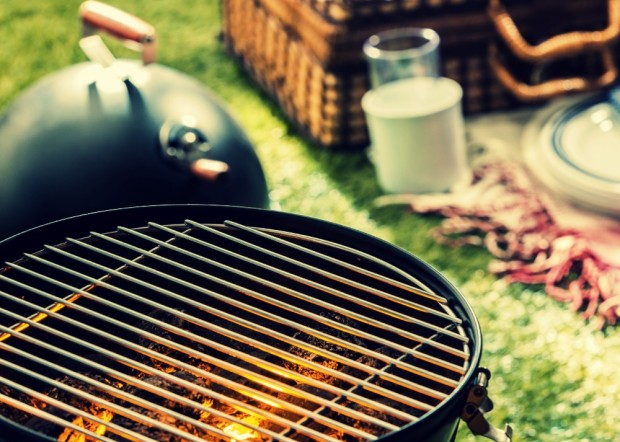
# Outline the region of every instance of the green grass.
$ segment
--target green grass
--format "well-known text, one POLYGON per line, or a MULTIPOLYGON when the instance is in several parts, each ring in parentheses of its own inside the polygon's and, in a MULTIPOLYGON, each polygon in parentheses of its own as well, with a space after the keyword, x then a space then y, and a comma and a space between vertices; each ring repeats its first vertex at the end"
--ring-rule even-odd
MULTIPOLYGON (((600 332, 562 304, 549 299, 540 288, 526 288, 520 285, 507 286, 485 271, 490 258, 484 250, 471 247, 452 249, 436 245, 429 236, 429 230, 439 222, 436 218, 415 216, 395 207, 376 209, 371 202, 380 194, 371 167, 363 153, 333 152, 317 148, 299 136, 280 111, 248 78, 240 68, 226 53, 218 37, 221 31, 219 0, 115 0, 109 2, 141 17, 155 25, 159 36, 159 62, 179 70, 202 81, 224 100, 254 143, 266 173, 272 198, 283 210, 334 221, 382 238, 417 255, 434 266, 456 284, 471 303, 480 320, 484 338, 483 364, 494 372, 490 388, 496 407, 489 418, 495 423, 512 422, 519 441, 610 441, 618 439, 617 423, 620 419, 620 383, 614 374, 620 365, 620 333, 617 328, 600 332)), ((42 76, 85 59, 77 47, 80 27, 77 17, 79 1, 75 0, 0 1, 0 109, 5 109, 17 95, 42 76)), ((458 441, 477 440, 461 427, 458 441)), ((123 55, 134 55, 113 45, 123 55)))

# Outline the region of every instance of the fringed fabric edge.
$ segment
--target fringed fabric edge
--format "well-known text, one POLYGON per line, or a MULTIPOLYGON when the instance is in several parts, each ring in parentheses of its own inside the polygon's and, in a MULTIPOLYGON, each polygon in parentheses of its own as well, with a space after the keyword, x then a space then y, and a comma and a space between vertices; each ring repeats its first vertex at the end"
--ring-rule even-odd
POLYGON ((546 195, 536 191, 529 176, 518 163, 497 159, 482 161, 474 168, 472 183, 447 193, 427 195, 384 195, 376 200, 377 205, 405 204, 415 213, 433 213, 444 217, 441 223, 431 234, 437 242, 455 247, 468 244, 484 247, 496 258, 489 265, 489 271, 509 281, 527 284, 543 284, 546 294, 559 301, 569 304, 572 310, 580 313, 585 319, 594 321, 601 330, 607 325, 615 325, 620 317, 620 267, 600 256, 579 230, 565 227, 567 223, 558 221, 554 215, 553 203, 546 195))

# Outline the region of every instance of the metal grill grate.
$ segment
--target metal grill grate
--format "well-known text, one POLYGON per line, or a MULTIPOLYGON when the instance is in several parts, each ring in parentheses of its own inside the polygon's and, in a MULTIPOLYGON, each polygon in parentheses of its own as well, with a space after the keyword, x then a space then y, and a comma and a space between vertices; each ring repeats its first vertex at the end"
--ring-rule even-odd
POLYGON ((150 224, 142 228, 124 228, 65 241, 7 264, 0 274, 0 344, 1 354, 0 401, 5 417, 60 440, 70 440, 71 433, 102 441, 133 440, 185 440, 372 441, 418 420, 451 396, 468 369, 471 344, 448 300, 411 275, 360 250, 318 238, 286 231, 249 227, 231 221, 208 225, 187 220, 183 225, 150 224))

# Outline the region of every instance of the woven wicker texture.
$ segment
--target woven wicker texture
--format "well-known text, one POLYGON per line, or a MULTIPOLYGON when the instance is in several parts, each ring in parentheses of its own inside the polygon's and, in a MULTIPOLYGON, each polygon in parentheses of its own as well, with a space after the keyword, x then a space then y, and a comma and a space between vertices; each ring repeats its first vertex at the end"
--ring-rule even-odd
MULTIPOLYGON (((440 34, 443 75, 458 81, 464 89, 463 108, 465 115, 512 108, 522 103, 499 82, 489 65, 489 46, 499 38, 486 10, 487 1, 481 0, 223 0, 224 34, 228 49, 242 64, 257 83, 276 100, 288 117, 312 140, 323 147, 362 148, 368 145, 368 136, 360 100, 368 88, 367 66, 362 53, 362 42, 373 33, 393 27, 420 26, 433 28, 440 34)), ((533 41, 572 29, 598 29, 606 27, 606 0, 525 0, 505 1, 524 35, 533 41)), ((529 82, 533 68, 508 54, 505 64, 515 69, 517 78, 529 82)))

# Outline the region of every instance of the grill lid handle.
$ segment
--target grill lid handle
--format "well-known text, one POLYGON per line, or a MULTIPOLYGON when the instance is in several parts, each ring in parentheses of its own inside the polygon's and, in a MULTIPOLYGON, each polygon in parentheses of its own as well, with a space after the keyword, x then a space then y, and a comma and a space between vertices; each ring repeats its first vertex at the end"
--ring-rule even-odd
MULTIPOLYGON (((93 0, 89 0, 82 3, 79 9, 79 13, 83 26, 83 38, 87 39, 95 35, 98 31, 102 31, 124 43, 127 47, 142 52, 142 60, 145 65, 155 62, 156 56, 156 33, 154 27, 139 18, 119 9, 101 2, 93 0)), ((87 56, 91 55, 85 50, 87 56)), ((96 59, 95 62, 100 61, 96 59)))
POLYGON ((466 403, 460 418, 466 422, 470 430, 473 434, 482 436, 497 442, 512 442, 512 428, 508 423, 504 430, 500 430, 487 421, 484 413, 492 410, 493 405, 488 396, 487 386, 491 375, 490 370, 480 367, 475 384, 470 389, 466 403))

